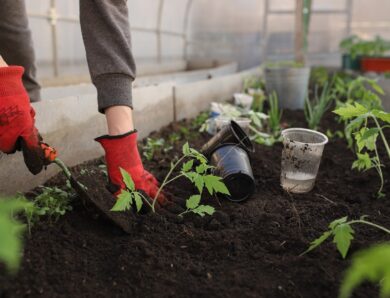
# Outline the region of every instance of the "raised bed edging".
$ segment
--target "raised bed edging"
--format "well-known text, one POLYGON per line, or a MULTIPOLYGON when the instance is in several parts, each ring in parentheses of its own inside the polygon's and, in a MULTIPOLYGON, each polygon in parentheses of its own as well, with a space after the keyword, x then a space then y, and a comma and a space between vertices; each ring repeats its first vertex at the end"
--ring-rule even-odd
MULTIPOLYGON (((46 141, 57 149, 60 157, 67 165, 72 166, 103 156, 103 151, 93 138, 106 133, 105 117, 97 112, 96 93, 90 85, 82 85, 81 95, 75 96, 70 96, 65 87, 61 87, 61 93, 66 95, 62 98, 51 99, 32 104, 37 113, 37 126, 46 141)), ((133 92, 135 111, 134 116, 135 124, 139 131, 139 137, 144 138, 151 132, 157 130, 173 121, 196 116, 200 112, 206 109, 211 101, 222 101, 230 99, 233 93, 241 90, 243 79, 250 75, 261 73, 260 67, 233 74, 221 76, 221 72, 229 70, 218 70, 215 78, 184 84, 166 83, 154 86, 135 88, 133 92)), ((47 170, 35 176, 29 173, 24 164, 21 152, 13 155, 0 155, 0 195, 10 195, 26 191, 42 184, 58 172, 56 166, 49 166, 47 170)), ((74 86, 69 86, 74 92, 79 89, 74 86)))

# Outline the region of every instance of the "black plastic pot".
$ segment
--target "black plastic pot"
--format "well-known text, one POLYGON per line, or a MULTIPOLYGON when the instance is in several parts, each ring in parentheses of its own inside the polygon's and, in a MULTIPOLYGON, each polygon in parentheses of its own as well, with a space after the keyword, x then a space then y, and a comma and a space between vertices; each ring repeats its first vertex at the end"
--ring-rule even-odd
POLYGON ((354 59, 350 54, 343 54, 342 57, 342 68, 345 70, 349 70, 347 69, 359 71, 361 67, 361 58, 360 56, 356 56, 354 59))
POLYGON ((230 144, 238 146, 237 145, 249 153, 254 152, 254 147, 249 137, 241 127, 235 121, 231 121, 230 125, 225 127, 214 136, 202 147, 201 152, 209 159, 215 150, 222 146, 230 144))
POLYGON ((255 191, 255 182, 247 151, 236 145, 225 145, 215 150, 211 157, 210 163, 215 167, 214 173, 222 178, 231 195, 226 197, 231 201, 238 202, 243 201, 249 198, 255 191))

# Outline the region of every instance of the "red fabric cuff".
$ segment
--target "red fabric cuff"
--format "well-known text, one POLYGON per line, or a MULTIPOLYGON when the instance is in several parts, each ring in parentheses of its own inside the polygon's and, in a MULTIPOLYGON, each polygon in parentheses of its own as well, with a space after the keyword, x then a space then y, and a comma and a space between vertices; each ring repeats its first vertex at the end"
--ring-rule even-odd
POLYGON ((21 66, 9 66, 7 67, 0 67, 0 97, 12 96, 17 95, 26 94, 26 91, 24 87, 21 79, 25 69, 21 66))

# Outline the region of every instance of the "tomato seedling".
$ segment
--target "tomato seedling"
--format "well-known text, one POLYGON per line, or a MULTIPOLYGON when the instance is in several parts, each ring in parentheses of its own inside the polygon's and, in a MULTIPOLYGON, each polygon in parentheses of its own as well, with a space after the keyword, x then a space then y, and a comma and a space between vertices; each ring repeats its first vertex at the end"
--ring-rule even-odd
POLYGON ((333 241, 342 257, 345 258, 347 254, 354 236, 355 232, 351 225, 358 224, 363 224, 371 226, 390 234, 390 230, 371 222, 365 220, 366 216, 362 216, 359 220, 350 220, 349 222, 347 216, 333 221, 329 225, 329 230, 324 232, 321 236, 316 239, 312 241, 308 249, 300 255, 303 255, 313 250, 319 246, 330 237, 333 237, 333 241))
POLYGON ((390 246, 389 242, 384 244, 380 244, 359 252, 352 258, 351 265, 346 272, 341 285, 339 296, 341 298, 349 298, 352 294, 354 289, 364 282, 366 281, 378 283, 380 290, 380 297, 384 298, 386 297, 390 297, 390 246))
POLYGON ((211 214, 214 212, 214 208, 206 205, 200 205, 200 198, 205 188, 212 195, 218 193, 229 195, 229 192, 222 180, 222 178, 209 173, 213 167, 207 164, 207 160, 204 155, 192 148, 190 148, 188 142, 182 146, 182 155, 176 162, 172 162, 169 172, 164 179, 151 203, 142 193, 135 189, 134 183, 129 173, 121 169, 121 172, 126 189, 122 191, 118 198, 116 203, 112 209, 112 211, 124 211, 135 205, 138 213, 140 211, 144 203, 148 204, 154 213, 155 211, 155 205, 161 192, 167 185, 180 178, 184 177, 191 181, 197 189, 200 195, 190 197, 187 202, 187 211, 183 213, 193 212, 202 216, 206 214, 211 214), (178 174, 174 175, 175 170, 180 166, 181 164, 181 169, 178 174))
POLYGON ((25 227, 20 221, 15 218, 15 215, 21 212, 32 208, 32 203, 27 201, 24 197, 21 196, 11 199, 0 198, 0 259, 11 273, 15 273, 19 266, 22 254, 22 250, 23 244, 22 237, 25 227))
POLYGON ((357 160, 353 163, 352 168, 361 171, 375 168, 380 178, 381 184, 376 196, 380 197, 384 197, 383 189, 384 183, 381 160, 377 148, 377 142, 378 136, 380 136, 385 147, 389 160, 390 158, 390 148, 382 129, 388 128, 390 123, 390 114, 378 109, 368 109, 364 106, 356 102, 357 103, 351 104, 347 103, 346 105, 335 110, 334 113, 340 116, 343 120, 350 121, 345 130, 345 135, 353 135, 353 140, 357 148, 357 160), (374 122, 376 127, 369 127, 370 123, 370 118, 374 122), (379 122, 380 120, 388 124, 382 126, 379 122))

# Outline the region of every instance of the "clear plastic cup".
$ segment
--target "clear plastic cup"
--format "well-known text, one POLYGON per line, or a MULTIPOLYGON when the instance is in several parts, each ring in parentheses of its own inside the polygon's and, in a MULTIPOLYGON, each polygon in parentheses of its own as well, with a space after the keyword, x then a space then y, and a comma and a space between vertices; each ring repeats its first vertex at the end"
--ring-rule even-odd
POLYGON ((233 120, 238 123, 241 128, 248 134, 249 134, 250 130, 250 125, 251 121, 249 118, 241 117, 234 118, 225 116, 219 116, 215 118, 215 122, 216 132, 219 132, 224 127, 228 125, 230 125, 231 120, 233 120))
POLYGON ((324 147, 328 143, 328 138, 323 134, 313 130, 301 128, 291 128, 282 131, 283 142, 284 146, 282 154, 281 173, 281 186, 287 191, 293 193, 306 193, 312 190, 314 186, 320 163, 324 147))

